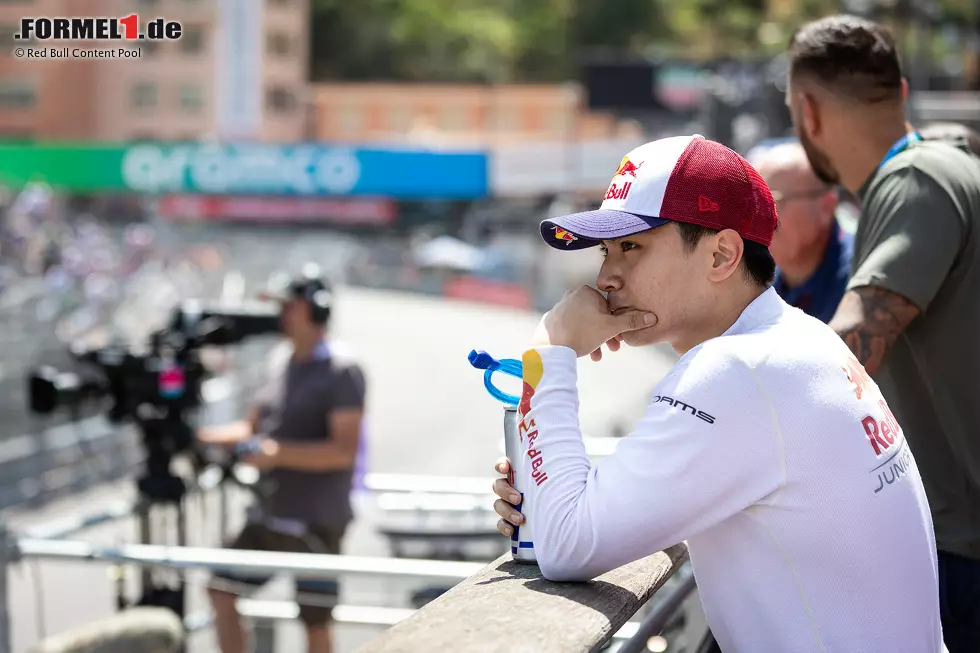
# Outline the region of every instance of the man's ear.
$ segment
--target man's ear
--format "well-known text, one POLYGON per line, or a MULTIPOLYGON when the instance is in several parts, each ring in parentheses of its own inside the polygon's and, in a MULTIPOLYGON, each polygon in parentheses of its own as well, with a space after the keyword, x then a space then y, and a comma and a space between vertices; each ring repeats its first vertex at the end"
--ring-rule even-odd
POLYGON ((732 229, 726 229, 721 231, 712 238, 710 252, 712 261, 708 276, 709 280, 716 282, 724 281, 733 275, 738 268, 744 252, 744 244, 740 235, 732 229))
POLYGON ((902 94, 902 98, 904 102, 908 102, 909 90, 909 85, 907 79, 903 77, 901 81, 902 94))
POLYGON ((801 92, 801 99, 802 125, 806 135, 812 138, 818 136, 822 130, 822 123, 821 108, 817 99, 813 94, 806 92, 801 92))
POLYGON ((818 198, 818 205, 822 216, 830 216, 829 221, 835 219, 835 215, 839 202, 838 194, 836 189, 828 189, 825 193, 818 198))

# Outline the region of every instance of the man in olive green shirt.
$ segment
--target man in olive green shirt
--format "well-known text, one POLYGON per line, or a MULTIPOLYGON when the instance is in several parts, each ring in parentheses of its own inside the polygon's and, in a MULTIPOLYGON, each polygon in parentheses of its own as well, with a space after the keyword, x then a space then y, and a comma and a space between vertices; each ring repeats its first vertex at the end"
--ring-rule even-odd
MULTIPOLYGON (((793 35, 788 52, 790 65, 787 101, 797 131, 816 175, 826 182, 842 185, 861 199, 862 211, 857 230, 851 280, 831 324, 880 386, 916 457, 932 512, 936 534, 942 626, 949 653, 975 652, 980 644, 980 166, 968 153, 945 142, 925 142, 908 128, 904 107, 908 92, 893 39, 883 27, 855 17, 835 16, 808 23, 793 35)), ((868 555, 888 555, 888 542, 879 550, 868 555)), ((880 465, 887 470, 890 461, 884 455, 880 465)), ((901 560, 896 560, 896 573, 901 573, 901 560)))

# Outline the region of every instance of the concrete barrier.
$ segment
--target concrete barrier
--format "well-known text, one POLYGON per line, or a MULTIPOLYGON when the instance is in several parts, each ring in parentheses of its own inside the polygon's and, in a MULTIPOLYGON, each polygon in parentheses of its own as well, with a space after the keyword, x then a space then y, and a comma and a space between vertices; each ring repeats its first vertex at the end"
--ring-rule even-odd
POLYGON ((177 653, 182 647, 184 636, 183 621, 172 611, 166 608, 136 607, 108 618, 44 640, 31 649, 31 653, 177 653))
POLYGON ((442 650, 475 653, 582 653, 598 651, 656 592, 687 559, 687 547, 681 544, 611 571, 587 583, 560 583, 543 580, 537 565, 515 564, 508 553, 394 626, 360 649, 358 653, 419 653, 442 650))

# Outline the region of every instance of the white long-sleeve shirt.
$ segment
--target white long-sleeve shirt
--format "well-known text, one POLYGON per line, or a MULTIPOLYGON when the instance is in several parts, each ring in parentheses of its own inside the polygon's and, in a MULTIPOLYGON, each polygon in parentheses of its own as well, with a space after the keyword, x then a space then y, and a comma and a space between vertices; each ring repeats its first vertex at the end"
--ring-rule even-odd
POLYGON ((551 580, 586 580, 686 540, 708 623, 724 653, 936 653, 944 650, 939 615, 937 555, 929 507, 912 453, 877 387, 830 328, 786 304, 770 289, 751 303, 729 330, 689 351, 658 385, 642 419, 612 454, 593 467, 584 447, 578 418, 577 361, 573 349, 556 346, 531 349, 523 355, 525 388, 520 417, 535 437, 525 439, 525 511, 542 575, 551 580))

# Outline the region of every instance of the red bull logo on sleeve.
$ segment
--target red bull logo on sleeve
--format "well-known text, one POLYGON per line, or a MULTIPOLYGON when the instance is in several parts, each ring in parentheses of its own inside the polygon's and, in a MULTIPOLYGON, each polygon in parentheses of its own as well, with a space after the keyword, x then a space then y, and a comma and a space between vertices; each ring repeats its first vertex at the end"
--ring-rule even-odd
POLYGON ((563 241, 565 242, 566 246, 577 239, 577 237, 568 231, 560 227, 556 226, 552 227, 554 231, 556 240, 563 241))
POLYGON ((531 349, 524 352, 522 357, 523 385, 521 400, 518 407, 519 419, 521 422, 530 413, 531 401, 537 386, 540 382, 543 375, 543 362, 540 355, 536 350, 531 349))
POLYGON ((864 368, 856 358, 849 357, 842 368, 845 373, 848 380, 852 385, 857 399, 861 400, 864 393, 873 383, 869 376, 864 368))
POLYGON ((542 469, 543 459, 541 452, 534 448, 534 444, 539 432, 533 419, 527 420, 526 416, 530 413, 531 401, 543 375, 543 362, 539 353, 532 349, 525 352, 522 357, 523 375, 523 388, 521 400, 518 407, 518 432, 521 438, 522 449, 526 449, 526 454, 531 467, 531 479, 539 486, 547 480, 547 473, 542 469))

